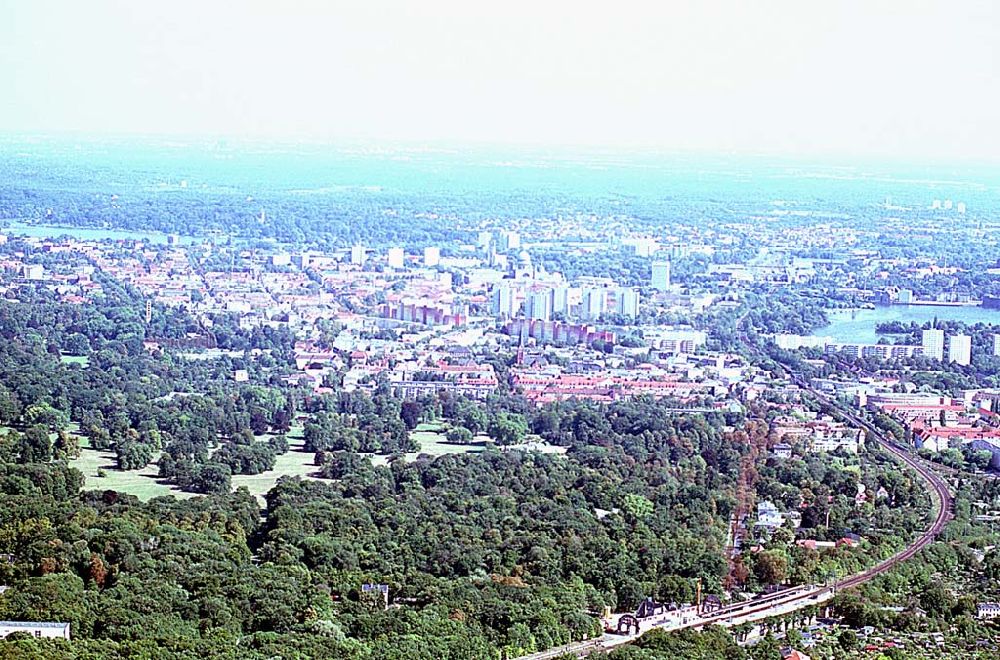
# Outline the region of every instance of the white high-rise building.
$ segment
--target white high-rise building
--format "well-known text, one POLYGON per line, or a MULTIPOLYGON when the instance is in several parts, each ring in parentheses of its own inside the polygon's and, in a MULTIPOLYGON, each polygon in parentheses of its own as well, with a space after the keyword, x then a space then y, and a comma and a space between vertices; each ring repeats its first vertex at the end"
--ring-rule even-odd
POLYGON ((963 214, 967 213, 966 212, 966 204, 963 202, 958 202, 956 205, 956 209, 958 213, 963 214))
POLYGON ((581 316, 586 319, 591 320, 596 320, 607 311, 607 291, 604 289, 598 289, 590 288, 583 291, 581 316))
POLYGON ((497 244, 497 248, 499 252, 506 252, 519 249, 521 246, 520 236, 518 232, 509 230, 505 230, 500 232, 497 244))
POLYGON ((993 337, 994 341, 993 346, 993 352, 994 356, 1000 356, 1000 334, 995 334, 993 337))
POLYGON ((366 258, 366 248, 362 245, 359 244, 352 247, 351 252, 351 264, 362 266, 365 262, 366 258))
POLYGON ((932 359, 943 360, 944 356, 944 331, 939 329, 928 329, 922 331, 922 340, 923 354, 932 359))
POLYGON ((553 313, 560 313, 565 314, 568 312, 569 286, 557 286, 553 291, 553 313))
POLYGON ((388 266, 394 269, 402 269, 404 265, 404 257, 405 257, 403 248, 398 247, 394 247, 388 249, 387 258, 388 266))
POLYGON ((666 291, 670 288, 671 278, 671 263, 667 261, 652 263, 652 273, 651 284, 652 288, 661 291, 666 291))
POLYGON ((493 240, 493 236, 491 232, 487 231, 482 231, 478 233, 477 243, 478 247, 483 250, 488 251, 493 240))
POLYGON ((971 336, 959 334, 950 336, 949 342, 948 359, 951 362, 966 366, 971 363, 971 336))
POLYGON ((635 240, 633 244, 634 246, 635 255, 641 257, 650 257, 658 251, 660 247, 658 241, 653 238, 640 238, 635 240))
POLYGON ((515 295, 514 291, 510 286, 499 285, 493 290, 492 299, 492 311, 495 316, 502 316, 513 317, 515 314, 515 295))
POLYGON ((553 293, 552 288, 530 292, 527 299, 527 307, 528 317, 532 319, 537 319, 546 321, 550 320, 553 312, 553 293))
POLYGON ((424 265, 427 267, 435 267, 439 265, 440 261, 440 247, 425 247, 423 254, 424 265))
POLYGON ((639 295, 638 291, 623 288, 618 290, 617 295, 618 313, 633 319, 638 315, 639 303, 639 295))

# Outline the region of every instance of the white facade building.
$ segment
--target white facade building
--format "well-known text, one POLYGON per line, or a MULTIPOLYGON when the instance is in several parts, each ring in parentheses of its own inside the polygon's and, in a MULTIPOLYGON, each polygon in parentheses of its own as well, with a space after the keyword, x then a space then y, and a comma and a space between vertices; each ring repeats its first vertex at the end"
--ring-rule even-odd
POLYGON ((654 262, 652 265, 652 273, 651 284, 652 288, 661 291, 668 291, 671 281, 671 264, 668 260, 661 262, 654 262))
POLYGON ((939 329, 928 329, 922 331, 922 340, 923 354, 932 359, 943 360, 944 356, 944 331, 939 329))
POLYGON ((967 366, 971 363, 971 337, 967 335, 958 335, 950 336, 948 355, 948 361, 962 365, 967 366))
POLYGON ((405 257, 403 248, 398 247, 389 248, 387 255, 387 260, 388 266, 394 269, 402 269, 404 265, 404 259, 405 257))

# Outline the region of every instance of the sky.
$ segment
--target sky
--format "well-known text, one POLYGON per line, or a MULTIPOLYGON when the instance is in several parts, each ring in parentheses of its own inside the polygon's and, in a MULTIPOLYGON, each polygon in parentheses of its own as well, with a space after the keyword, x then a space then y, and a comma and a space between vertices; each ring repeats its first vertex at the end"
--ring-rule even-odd
POLYGON ((645 0, 505 0, 501 2, 466 0, 279 0, 226 2, 210 0, 0 0, 0 133, 126 133, 322 140, 354 139, 632 147, 736 153, 827 154, 997 161, 1000 157, 1000 5, 996 0, 645 0))

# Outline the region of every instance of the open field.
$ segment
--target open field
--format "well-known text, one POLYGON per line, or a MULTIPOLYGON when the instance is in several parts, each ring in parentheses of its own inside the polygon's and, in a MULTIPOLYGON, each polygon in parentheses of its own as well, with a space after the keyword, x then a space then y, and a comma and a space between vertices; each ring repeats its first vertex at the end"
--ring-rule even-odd
POLYGON ((85 369, 89 364, 89 357, 85 356, 60 355, 60 361, 65 364, 78 364, 85 369))
MULTIPOLYGON (((477 436, 472 444, 466 445, 451 444, 446 442, 444 432, 444 425, 438 422, 420 423, 410 435, 420 443, 420 450, 416 452, 410 452, 405 455, 405 460, 412 461, 421 454, 426 454, 432 456, 438 456, 448 454, 468 453, 482 451, 485 443, 489 438, 484 435, 477 436)), ((386 465, 388 457, 383 455, 369 455, 374 465, 386 465)))
MULTIPOLYGON (((114 490, 134 495, 145 501, 157 496, 172 495, 183 498, 195 496, 159 480, 157 476, 157 465, 152 463, 137 471, 117 471, 114 452, 96 450, 90 447, 87 437, 80 437, 81 456, 70 463, 85 475, 85 489, 114 490), (104 469, 104 477, 97 477, 98 469, 104 469)), ((274 470, 256 475, 233 475, 232 480, 233 488, 246 487, 263 505, 265 495, 282 476, 295 476, 307 479, 320 479, 315 476, 317 469, 313 463, 314 455, 303 450, 303 426, 295 425, 288 434, 289 451, 277 457, 274 470)), ((405 459, 412 462, 420 453, 434 456, 481 451, 488 437, 479 435, 472 445, 458 445, 446 443, 441 423, 422 423, 412 433, 420 444, 420 451, 406 454, 405 459)), ((370 457, 374 465, 387 465, 387 456, 374 455, 370 457)))
POLYGON ((233 475, 232 480, 233 489, 244 486, 264 505, 263 496, 275 485, 281 476, 296 476, 306 479, 319 479, 312 474, 318 470, 313 463, 314 457, 313 453, 303 451, 303 427, 298 425, 292 427, 287 435, 289 446, 289 451, 277 457, 274 470, 256 475, 233 475))
POLYGON ((171 495, 181 498, 190 497, 194 494, 184 492, 160 481, 157 476, 157 466, 154 462, 137 471, 117 471, 114 452, 97 450, 90 447, 88 437, 79 437, 81 451, 80 457, 71 461, 71 465, 81 471, 85 477, 84 490, 114 490, 134 495, 144 501, 160 496, 171 495), (97 477, 97 469, 103 469, 105 476, 97 477))

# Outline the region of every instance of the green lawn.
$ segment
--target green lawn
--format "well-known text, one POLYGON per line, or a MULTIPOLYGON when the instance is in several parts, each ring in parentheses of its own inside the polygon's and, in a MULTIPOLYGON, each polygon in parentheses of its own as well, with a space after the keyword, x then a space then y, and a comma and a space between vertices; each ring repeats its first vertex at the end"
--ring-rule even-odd
MULTIPOLYGON (((234 489, 244 485, 264 505, 264 496, 276 483, 281 476, 296 476, 306 479, 319 479, 311 475, 319 469, 313 464, 314 457, 313 453, 301 451, 304 443, 302 426, 293 426, 287 435, 289 446, 289 451, 277 457, 274 470, 257 475, 235 475, 231 478, 234 489)), ((264 440, 269 436, 263 436, 264 440)))
POLYGON ((157 467, 153 462, 140 470, 130 471, 116 470, 115 456, 113 452, 96 450, 90 447, 88 438, 80 437, 81 456, 71 461, 71 465, 81 471, 85 477, 84 490, 114 490, 134 495, 144 502, 156 496, 173 495, 180 498, 190 497, 194 494, 184 492, 160 481, 157 476, 157 467), (104 469, 105 476, 97 477, 97 469, 104 469))
MULTIPOLYGON (((132 494, 145 501, 157 496, 172 495, 183 498, 195 495, 175 488, 157 478, 157 465, 153 463, 138 471, 120 471, 116 469, 115 454, 109 451, 100 451, 90 448, 88 438, 80 437, 81 456, 70 463, 85 475, 85 489, 104 490, 114 490, 132 494), (97 469, 104 469, 105 476, 97 477, 97 469)), ((302 450, 304 442, 302 426, 293 426, 288 435, 289 451, 277 457, 274 470, 257 475, 233 475, 232 480, 233 489, 244 486, 264 505, 264 495, 277 483, 280 477, 285 475, 320 480, 315 475, 317 468, 313 464, 314 454, 302 450)), ((482 451, 488 437, 479 435, 471 445, 451 445, 445 441, 444 426, 439 423, 422 423, 411 433, 420 444, 420 451, 406 454, 405 459, 412 462, 419 454, 439 455, 482 451)), ((375 465, 387 465, 387 456, 374 455, 370 457, 375 465)), ((266 440, 268 436, 261 436, 261 441, 266 440)))
POLYGON ((85 356, 60 355, 60 361, 65 364, 78 364, 85 369, 89 364, 89 357, 85 356))
MULTIPOLYGON (((411 432, 411 437, 418 441, 420 445, 420 450, 416 452, 410 452, 405 455, 405 460, 413 462, 419 454, 426 454, 434 457, 447 454, 454 454, 476 452, 482 451, 485 443, 489 438, 484 435, 477 436, 472 444, 466 445, 451 444, 446 441, 444 433, 446 428, 439 422, 419 423, 415 430, 411 432)), ((374 465, 387 465, 388 457, 384 455, 371 455, 370 457, 374 465)))
MULTIPOLYGON (((70 463, 85 475, 85 489, 103 490, 108 489, 132 494, 144 501, 163 495, 172 495, 182 498, 192 497, 196 494, 181 491, 157 479, 157 466, 153 463, 138 471, 120 471, 116 469, 114 452, 91 449, 87 438, 80 437, 81 456, 70 463), (104 469, 105 477, 97 477, 97 469, 104 469)), ((233 489, 244 486, 264 504, 263 495, 273 487, 281 476, 286 475, 308 478, 317 469, 313 465, 313 454, 301 451, 303 443, 302 430, 301 426, 292 428, 288 435, 290 451, 276 458, 275 469, 258 475, 233 475, 232 480, 233 489)))

